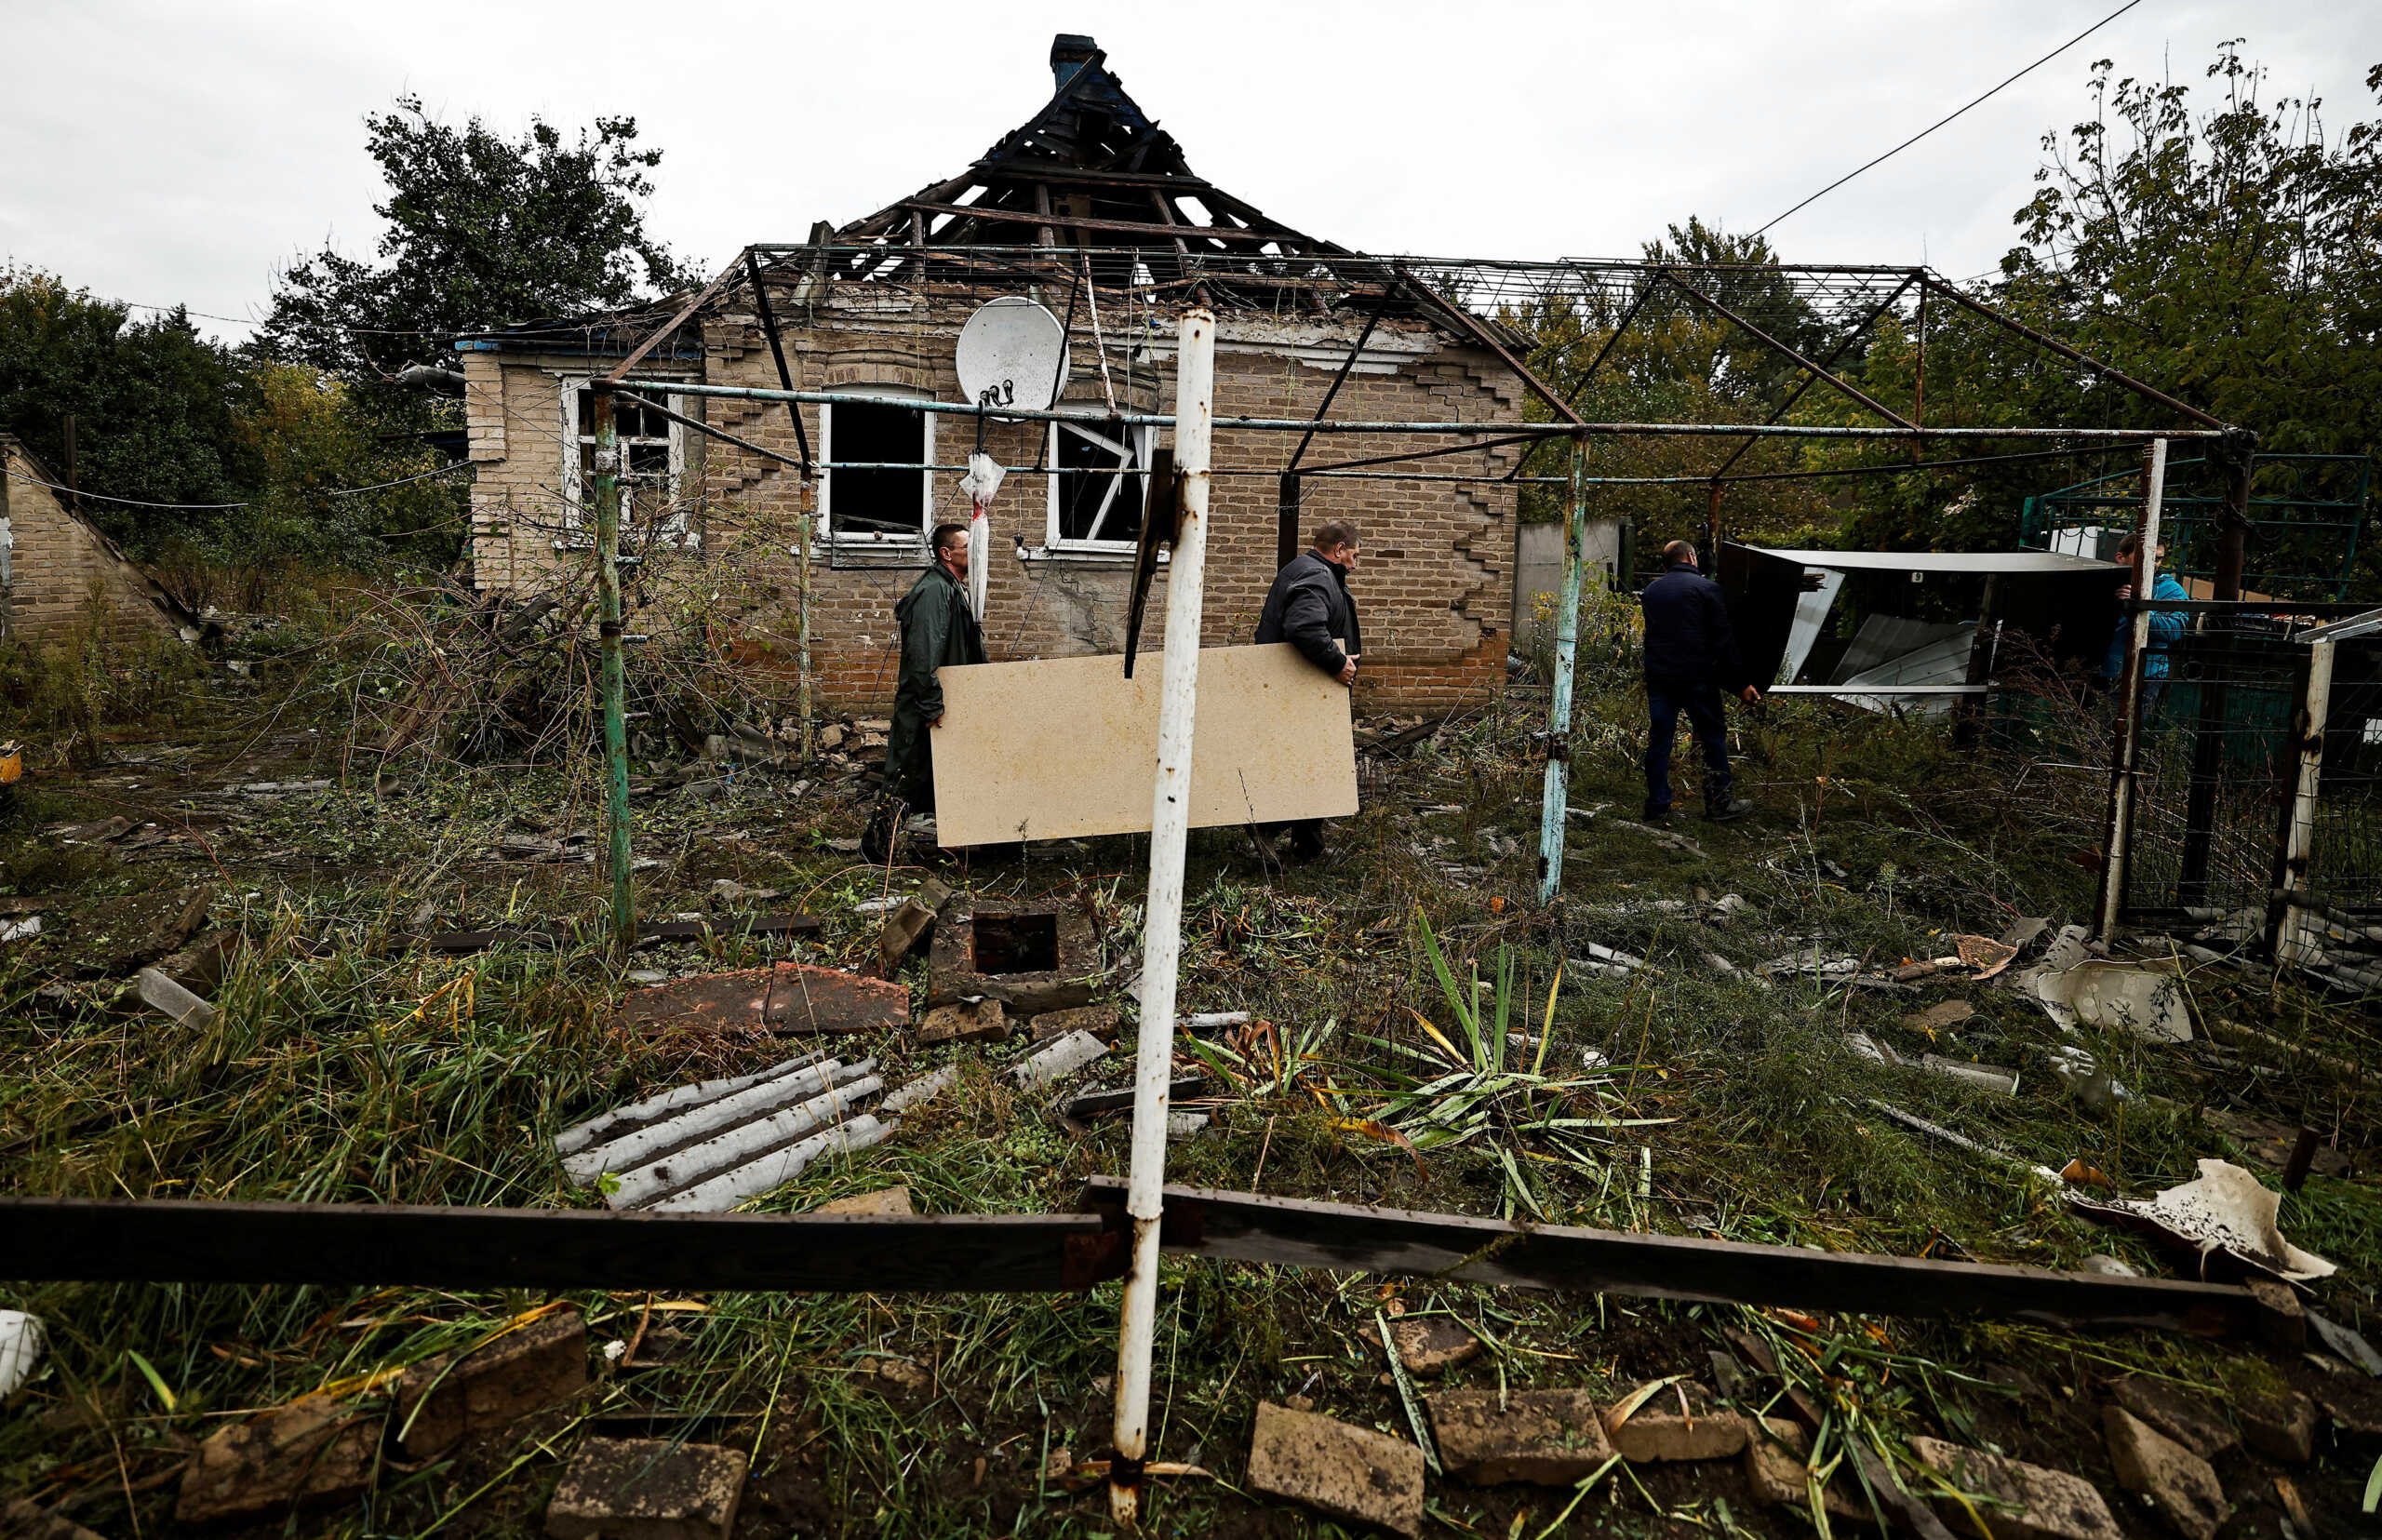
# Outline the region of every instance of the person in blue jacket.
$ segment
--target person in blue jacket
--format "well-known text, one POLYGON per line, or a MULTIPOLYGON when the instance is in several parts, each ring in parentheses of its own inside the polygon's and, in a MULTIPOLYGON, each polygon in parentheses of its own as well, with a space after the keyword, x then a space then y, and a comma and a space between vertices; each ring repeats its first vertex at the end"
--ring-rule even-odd
POLYGON ((1699 574, 1694 546, 1684 541, 1673 541, 1663 550, 1667 570, 1642 590, 1645 685, 1652 728, 1644 762, 1647 795, 1643 814, 1652 823, 1667 819, 1673 803, 1669 773, 1679 715, 1685 714, 1704 752, 1706 817, 1720 822, 1736 819, 1752 810, 1752 801, 1733 797, 1721 696, 1723 690, 1750 704, 1761 699, 1739 655, 1721 587, 1699 574))
MULTIPOLYGON (((2143 663, 2142 719, 2147 722, 2155 717, 2170 672, 2169 650, 2188 627, 2188 612, 2177 610, 2152 610, 2143 663)), ((2121 617, 2101 667, 2101 676, 2112 691, 2122 686, 2127 649, 2132 636, 2132 613, 2121 617)), ((2159 569, 2165 553, 2162 545, 2154 548, 2150 564, 2154 576, 2150 596, 2157 600, 2189 601, 2189 593, 2173 575, 2159 569)), ((2121 542, 2115 559, 2120 566, 2132 567, 2140 537, 2130 531, 2121 542)), ((2115 597, 2122 603, 2134 597, 2134 586, 2129 583, 2117 589, 2115 597)))

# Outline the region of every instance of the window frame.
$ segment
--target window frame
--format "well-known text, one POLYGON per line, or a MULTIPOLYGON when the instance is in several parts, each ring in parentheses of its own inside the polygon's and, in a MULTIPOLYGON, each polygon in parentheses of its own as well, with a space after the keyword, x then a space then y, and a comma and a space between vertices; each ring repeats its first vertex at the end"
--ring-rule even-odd
MULTIPOLYGON (((563 486, 566 497, 562 524, 576 535, 593 530, 586 515, 581 449, 593 447, 593 436, 582 431, 580 394, 596 383, 599 376, 557 376, 563 422, 563 486)), ((648 524, 647 531, 689 548, 700 548, 701 541, 689 507, 676 502, 685 481, 687 434, 680 423, 665 420, 662 442, 667 446, 667 464, 660 502, 669 512, 657 529, 648 524)), ((631 489, 639 484, 623 475, 623 529, 637 529, 637 502, 631 489)), ((662 404, 673 412, 685 413, 687 398, 674 394, 662 398, 662 404)), ((656 443, 650 436, 617 440, 621 445, 656 443)))
POLYGON ((917 530, 907 535, 869 529, 842 530, 835 523, 834 503, 835 463, 834 417, 839 407, 855 403, 824 402, 820 405, 820 470, 817 486, 817 528, 822 540, 842 548, 923 549, 938 511, 935 500, 936 423, 941 414, 917 408, 935 398, 928 393, 896 386, 877 386, 866 392, 847 392, 870 397, 864 404, 911 408, 921 421, 921 499, 917 530))
MULTIPOLYGON (((1108 418, 1087 419, 1082 422, 1050 422, 1048 449, 1051 470, 1047 474, 1045 550, 1055 553, 1131 556, 1139 548, 1138 535, 1124 539, 1064 537, 1062 528, 1061 485, 1068 474, 1099 474, 1061 470, 1061 432, 1072 432, 1115 452, 1104 433, 1094 433, 1110 425, 1108 418)), ((1111 497, 1126 476, 1137 476, 1141 480, 1144 519, 1149 508, 1151 462, 1156 446, 1156 427, 1148 424, 1126 424, 1124 430, 1129 457, 1126 465, 1117 473, 1111 497)), ((1107 516, 1104 508, 1095 520, 1095 527, 1107 516)))

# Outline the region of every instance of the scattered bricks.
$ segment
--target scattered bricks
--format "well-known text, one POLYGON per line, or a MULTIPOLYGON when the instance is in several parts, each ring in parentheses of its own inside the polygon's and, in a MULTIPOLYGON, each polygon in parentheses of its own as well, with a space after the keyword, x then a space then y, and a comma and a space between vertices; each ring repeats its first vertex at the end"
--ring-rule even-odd
MULTIPOLYGON (((1807 1461, 1811 1438, 1800 1426, 1787 1419, 1766 1418, 1749 1426, 1744 1462, 1746 1480, 1756 1499, 1765 1505, 1806 1508, 1809 1502, 1807 1461)), ((1871 1517, 1867 1503, 1842 1482, 1832 1482, 1824 1492, 1824 1505, 1833 1517, 1858 1520, 1871 1517)))
POLYGON ((587 1345, 583 1318, 574 1310, 546 1316, 464 1355, 446 1355, 410 1366, 398 1386, 396 1414, 402 1446, 410 1459, 421 1460, 446 1450, 469 1433, 502 1427, 523 1415, 569 1399, 587 1384, 587 1345))
POLYGON ((2241 1418, 2243 1439, 2251 1449, 2269 1458, 2288 1464, 2306 1464, 2312 1458, 2317 1410, 2308 1398, 2287 1388, 2271 1394, 2246 1394, 2238 1399, 2235 1407, 2241 1418))
POLYGON ((1745 1450, 1750 1433, 1746 1420, 1734 1413, 1696 1411, 1685 1415, 1640 1412, 1616 1427, 1607 1425, 1613 1448, 1632 1464, 1708 1460, 1737 1456, 1745 1450))
POLYGON ((821 1214, 875 1215, 910 1215, 915 1213, 907 1185, 900 1185, 873 1192, 856 1195, 824 1203, 811 1212, 821 1214))
POLYGON ((887 918, 879 936, 880 976, 891 980, 900 967, 933 926, 938 914, 952 893, 950 888, 937 879, 929 877, 917 893, 909 897, 887 918))
POLYGON ((2125 1489, 2146 1496, 2175 1529, 2190 1540, 2213 1540, 2228 1509, 2222 1488, 2208 1462, 2118 1405, 2104 1407, 2104 1432, 2117 1476, 2125 1489))
MULTIPOLYGON (((2100 1493, 2079 1477, 1923 1436, 1908 1440, 1914 1457, 1967 1493, 1999 1506, 1987 1515, 1991 1540, 2121 1540, 2121 1533, 2100 1493)), ((1970 1535, 1987 1536, 1963 1505, 1947 1496, 1936 1501, 1937 1511, 1948 1525, 1970 1535)))
POLYGON ((1505 1396, 1503 1408, 1496 1391, 1442 1391, 1427 1398, 1430 1421, 1441 1460, 1451 1477, 1478 1486, 1517 1481, 1559 1486, 1577 1481, 1604 1465, 1613 1454, 1592 1395, 1581 1390, 1513 1391, 1505 1396))
POLYGON ((1481 1346, 1478 1338, 1459 1324, 1445 1317, 1401 1318, 1390 1322, 1391 1334, 1401 1363, 1412 1374, 1434 1377, 1479 1355, 1481 1346))
POLYGON ((1090 915, 1076 905, 981 905, 963 896, 947 904, 936 924, 930 949, 929 1007, 942 1006, 979 996, 1004 1001, 1016 1015, 1025 1017, 1090 1005, 1098 971, 1097 952, 1090 915))
POLYGON ((716 1445, 676 1445, 662 1440, 616 1440, 588 1439, 567 1468, 547 1508, 544 1532, 556 1540, 726 1540, 731 1532, 747 1469, 745 1453, 716 1445))
POLYGON ((1258 1408, 1248 1470, 1249 1484, 1254 1491, 1301 1503, 1332 1517, 1373 1525, 1411 1537, 1418 1533, 1423 1516, 1425 1465, 1422 1451, 1413 1444, 1319 1415, 1261 1401, 1258 1408))
POLYGON ((1030 1025, 1033 1040, 1039 1043, 1077 1031, 1088 1032, 1104 1041, 1113 1043, 1119 1034, 1121 1024, 1120 1012, 1115 1005, 1093 1005, 1040 1013, 1033 1017, 1030 1025))
POLYGON ((1003 1005, 998 999, 986 998, 972 1002, 964 1001, 930 1010, 917 1032, 916 1040, 921 1047, 947 1042, 998 1040, 1009 1036, 1010 1026, 1003 1005))
POLYGON ((2214 1460, 2241 1444, 2239 1435, 2204 1401, 2165 1382, 2141 1374, 2130 1374, 2118 1379, 2111 1387, 2116 1401, 2129 1413, 2203 1460, 2214 1460))
POLYGON ((2308 1332, 2305 1312, 2295 1290, 2279 1280, 2253 1278, 2245 1283, 2256 1306, 2256 1328, 2259 1340, 2267 1345, 2296 1350, 2305 1346, 2308 1332))
POLYGON ((9 1540, 102 1540, 97 1533, 58 1514, 42 1508, 28 1499, 17 1498, 0 1505, 0 1535, 9 1540))
POLYGON ((344 1502, 365 1492, 381 1439, 380 1420, 353 1414, 342 1402, 319 1395, 308 1395, 278 1409, 219 1431, 205 1440, 185 1470, 174 1512, 178 1523, 195 1523, 261 1515, 298 1504, 344 1502))

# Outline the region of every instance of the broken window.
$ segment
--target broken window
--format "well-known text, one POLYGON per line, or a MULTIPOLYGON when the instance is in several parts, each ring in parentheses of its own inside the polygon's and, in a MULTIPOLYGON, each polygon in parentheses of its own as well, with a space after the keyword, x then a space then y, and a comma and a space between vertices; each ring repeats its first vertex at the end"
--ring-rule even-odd
POLYGON ((1051 462, 1058 468, 1051 477, 1048 541, 1052 547, 1121 551, 1133 549, 1141 534, 1153 428, 1105 422, 1089 425, 1052 423, 1051 462))
MULTIPOLYGON (((616 395, 613 405, 615 431, 621 461, 622 516, 623 531, 653 533, 688 545, 695 542, 688 508, 677 500, 682 451, 677 427, 667 418, 637 402, 616 395)), ((568 521, 574 529, 592 525, 592 509, 587 502, 595 467, 596 439, 593 387, 578 382, 564 390, 568 442, 574 446, 564 476, 570 503, 568 521)), ((671 410, 682 411, 681 398, 672 397, 666 402, 671 410)))
POLYGON ((822 408, 823 457, 829 464, 820 481, 820 502, 827 536, 837 541, 922 542, 933 513, 931 472, 934 438, 932 414, 894 404, 836 402, 822 408))

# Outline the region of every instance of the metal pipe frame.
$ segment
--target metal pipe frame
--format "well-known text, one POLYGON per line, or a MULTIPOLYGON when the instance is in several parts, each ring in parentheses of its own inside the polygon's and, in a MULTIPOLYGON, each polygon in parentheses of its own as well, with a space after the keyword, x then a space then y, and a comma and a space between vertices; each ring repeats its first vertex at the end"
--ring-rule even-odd
MULTIPOLYGON (((1759 436, 1810 439, 2087 440, 2112 444, 2223 438, 2229 430, 2106 427, 1985 427, 1921 429, 1887 426, 1714 423, 1589 422, 1581 424, 1418 421, 1318 421, 1303 418, 1218 417, 1215 430, 1301 433, 1484 435, 1548 438, 1604 436, 1759 436)), ((622 382, 631 388, 716 398, 792 401, 815 404, 892 405, 929 413, 974 417, 982 409, 971 404, 845 392, 786 391, 655 378, 622 382)), ((1107 422, 1130 425, 1175 426, 1171 414, 1037 411, 1009 408, 996 415, 1004 421, 1107 422)))
POLYGON ((1541 908, 1550 908, 1560 896, 1568 810, 1568 764, 1578 636, 1578 612, 1583 592, 1586 516, 1586 442, 1573 444, 1571 470, 1572 489, 1567 516, 1562 598, 1556 618, 1556 651, 1546 746, 1547 758, 1544 775, 1538 898, 1541 908))
POLYGON ((2281 964, 2304 964, 2316 949, 2306 938, 2301 911, 2309 888, 2308 869, 2312 856, 2336 643, 2328 636, 2308 642, 2308 671, 2301 709, 2295 785, 2285 818, 2284 836, 2266 925, 2268 953, 2281 964))
POLYGON ((628 801, 623 607, 619 570, 621 511, 620 462, 613 395, 609 382, 598 381, 591 391, 596 444, 591 489, 597 529, 594 556, 596 572, 609 863, 610 868, 612 940, 619 955, 626 957, 636 940, 628 801))
POLYGON ((1690 297, 1702 303, 1776 352, 1788 358, 1864 408, 1900 427, 1916 431, 1917 425, 1850 384, 1796 349, 1767 333, 1722 303, 1694 288, 1669 269, 1664 269, 1661 275, 1690 297))
MULTIPOLYGON (((2122 911, 2134 817, 2141 725, 2141 698, 2152 611, 2146 608, 2135 610, 2130 623, 2111 773, 2107 839, 2094 931, 2096 938, 2105 942, 2113 938, 2122 911)), ((2142 514, 2138 525, 2133 581, 2137 595, 2154 579, 2168 449, 2165 439, 2152 443, 2146 456, 2142 514)))
MULTIPOLYGON (((1907 291, 1916 280, 1908 278, 1866 318, 1847 333, 1822 363, 1830 368, 1907 291)), ((1822 376, 1818 371, 1807 376, 1786 399, 1764 420, 1766 423, 1776 423, 1822 376)), ((1715 479, 1726 479, 1726 474, 1753 446, 1755 440, 1749 437, 1736 448, 1712 474, 1715 479)), ((1918 445, 1914 439, 1912 451, 1917 452, 1918 445)), ((1756 479, 1750 476, 1733 479, 1756 479)))

